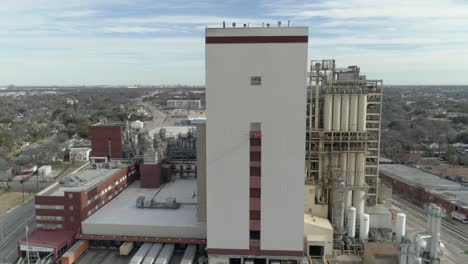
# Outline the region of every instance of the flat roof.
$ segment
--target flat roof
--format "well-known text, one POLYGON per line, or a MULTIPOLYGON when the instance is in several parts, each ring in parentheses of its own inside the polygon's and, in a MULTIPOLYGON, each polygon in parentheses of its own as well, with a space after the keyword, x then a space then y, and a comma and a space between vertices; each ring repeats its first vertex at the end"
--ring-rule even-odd
POLYGON ((125 190, 112 200, 85 220, 82 224, 82 233, 85 235, 102 235, 156 237, 183 238, 206 239, 206 223, 198 223, 197 211, 196 179, 178 179, 164 185, 157 189, 140 188, 140 182, 136 181, 125 189, 125 190), (147 199, 151 199, 156 195, 156 202, 165 202, 167 198, 175 197, 178 203, 182 203, 180 207, 175 209, 136 208, 136 200, 140 195, 144 195, 147 199))
POLYGON ((467 207, 468 205, 468 190, 465 186, 447 179, 440 178, 439 176, 423 171, 419 169, 399 164, 380 164, 380 172, 385 175, 413 186, 418 186, 422 187, 431 193, 438 195, 449 201, 455 202, 462 206, 467 207))
MULTIPOLYGON (((90 164, 89 164, 74 174, 84 181, 81 185, 77 186, 66 186, 62 183, 60 183, 49 191, 42 195, 55 196, 63 196, 65 192, 80 192, 90 190, 102 182, 110 178, 116 173, 129 165, 130 164, 125 163, 121 163, 113 167, 109 168, 95 168, 90 164)), ((68 176, 73 174, 69 174, 68 176)))
POLYGON ((268 36, 308 36, 308 27, 289 27, 285 26, 279 27, 272 25, 269 27, 243 27, 242 24, 237 23, 237 27, 215 28, 206 28, 206 36, 268 36))
POLYGON ((28 241, 24 240, 20 240, 20 245, 26 245, 38 247, 49 248, 59 248, 63 247, 63 245, 69 241, 73 240, 75 232, 68 230, 50 230, 36 229, 30 233, 28 237, 28 241))

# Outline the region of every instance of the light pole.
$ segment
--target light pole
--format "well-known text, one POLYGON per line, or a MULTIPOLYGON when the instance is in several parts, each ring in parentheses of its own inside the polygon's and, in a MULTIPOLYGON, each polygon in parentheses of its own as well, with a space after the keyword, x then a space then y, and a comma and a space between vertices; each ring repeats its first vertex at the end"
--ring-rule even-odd
POLYGON ((29 249, 28 234, 28 228, 29 230, 27 223, 28 222, 25 222, 26 238, 26 249, 27 247, 26 254, 28 264, 30 264, 29 253, 29 249))

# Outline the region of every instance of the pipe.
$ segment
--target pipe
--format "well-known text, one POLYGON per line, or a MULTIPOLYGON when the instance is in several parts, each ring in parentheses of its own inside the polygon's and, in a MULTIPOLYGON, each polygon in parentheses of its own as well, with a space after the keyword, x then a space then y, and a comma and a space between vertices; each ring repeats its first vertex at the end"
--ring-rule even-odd
MULTIPOLYGON (((355 175, 356 155, 355 153, 348 153, 348 159, 347 166, 348 164, 347 175, 347 186, 351 187, 354 186, 355 179, 355 175)), ((353 191, 351 190, 349 190, 347 195, 347 207, 351 207, 352 206, 353 196, 353 191)))
POLYGON ((359 95, 358 111, 357 128, 358 131, 365 131, 366 129, 366 124, 367 104, 367 95, 359 95))
POLYGON ((324 97, 324 121, 323 119, 324 127, 324 131, 331 131, 332 129, 332 122, 333 102, 333 96, 330 94, 325 94, 324 97))
POLYGON ((335 131, 340 131, 341 119, 341 95, 333 95, 333 123, 332 130, 335 131))
POLYGON ((358 115, 358 95, 354 94, 353 94, 351 95, 350 96, 349 118, 349 130, 352 131, 357 131, 358 115))
MULTIPOLYGON (((358 188, 363 188, 365 185, 365 157, 364 153, 357 153, 356 156, 356 173, 355 184, 354 186, 358 188)), ((358 215, 362 215, 364 213, 365 199, 365 193, 364 191, 360 189, 361 190, 354 190, 353 193, 353 206, 356 207, 357 213, 358 215)))
POLYGON ((342 94, 341 103, 341 119, 340 130, 343 131, 349 131, 349 110, 350 96, 347 94, 343 95, 342 94))

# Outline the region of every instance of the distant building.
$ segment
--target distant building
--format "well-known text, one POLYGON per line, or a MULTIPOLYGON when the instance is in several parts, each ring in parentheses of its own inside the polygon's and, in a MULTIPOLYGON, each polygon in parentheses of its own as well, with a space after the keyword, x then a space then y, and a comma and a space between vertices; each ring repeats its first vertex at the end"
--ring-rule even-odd
POLYGON ((190 109, 194 110, 201 109, 201 100, 167 100, 166 104, 167 108, 174 109, 190 109))
POLYGON ((90 127, 91 145, 92 151, 92 155, 96 157, 103 157, 119 159, 123 158, 122 143, 122 124, 112 124, 98 123, 90 127))
POLYGON ((91 149, 92 148, 86 147, 72 147, 74 148, 70 148, 70 161, 88 161, 90 157, 91 149))

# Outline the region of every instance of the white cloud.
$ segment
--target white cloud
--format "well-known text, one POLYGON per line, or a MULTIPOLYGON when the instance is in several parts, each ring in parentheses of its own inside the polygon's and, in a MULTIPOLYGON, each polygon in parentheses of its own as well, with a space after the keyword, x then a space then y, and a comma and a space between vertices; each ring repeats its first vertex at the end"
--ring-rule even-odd
POLYGON ((164 28, 146 27, 142 26, 116 26, 112 27, 107 27, 98 29, 97 31, 101 32, 112 33, 148 33, 161 32, 165 32, 174 31, 166 28, 164 28))

